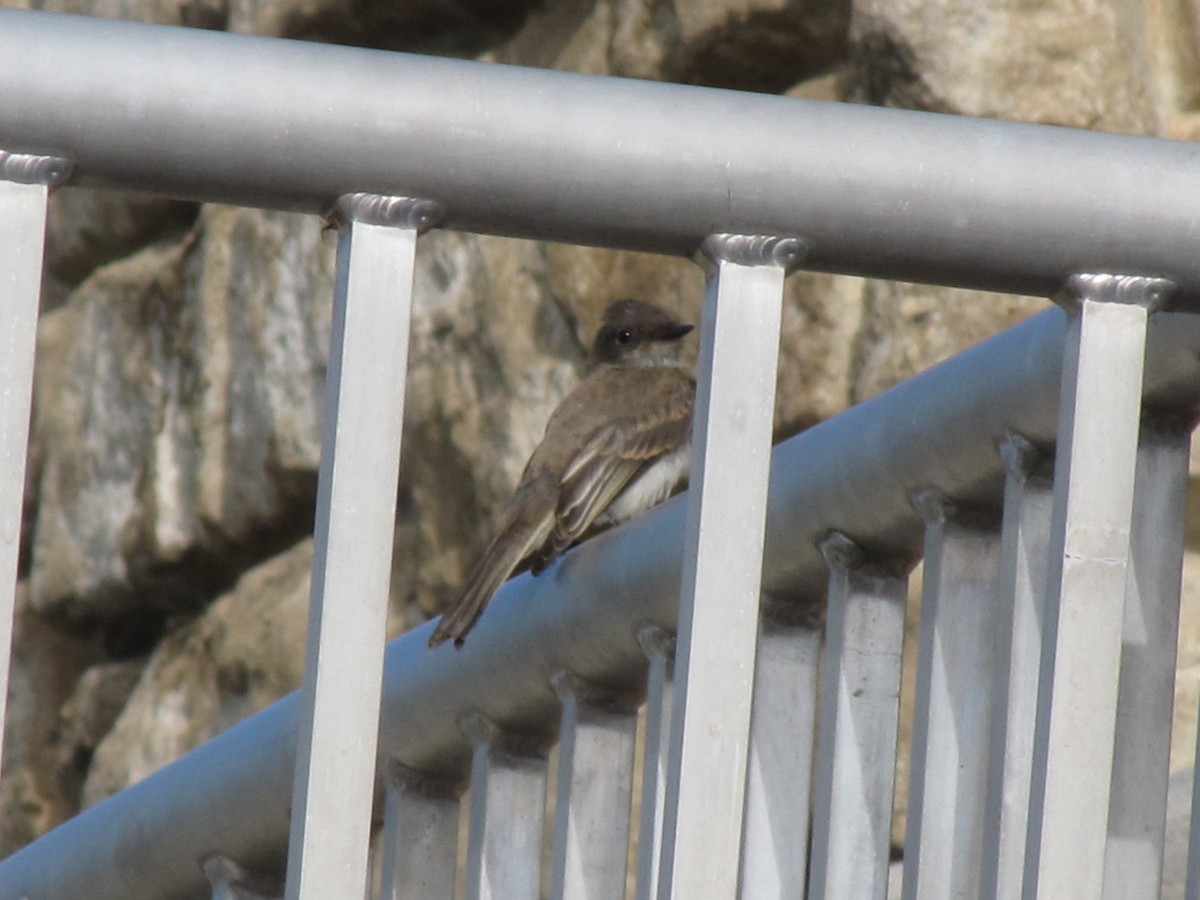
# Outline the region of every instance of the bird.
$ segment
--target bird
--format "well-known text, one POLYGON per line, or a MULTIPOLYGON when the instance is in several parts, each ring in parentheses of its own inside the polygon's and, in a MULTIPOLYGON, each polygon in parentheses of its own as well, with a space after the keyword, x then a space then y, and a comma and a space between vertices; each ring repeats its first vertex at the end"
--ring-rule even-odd
POLYGON ((681 339, 694 329, 651 304, 637 299, 621 299, 607 306, 593 341, 587 374, 550 415, 542 438, 529 459, 512 496, 503 509, 497 530, 460 592, 431 633, 427 646, 432 649, 449 640, 460 649, 496 590, 525 564, 535 576, 592 529, 625 522, 667 498, 688 476, 695 380, 680 363, 681 339))

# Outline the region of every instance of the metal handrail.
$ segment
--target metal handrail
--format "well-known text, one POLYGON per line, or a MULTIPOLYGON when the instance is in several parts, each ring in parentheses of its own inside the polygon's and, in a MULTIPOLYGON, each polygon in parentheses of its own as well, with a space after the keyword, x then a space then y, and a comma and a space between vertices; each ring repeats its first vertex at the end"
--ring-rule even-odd
POLYGON ((420 197, 444 204, 445 228, 688 255, 712 232, 794 234, 806 240, 808 269, 1049 296, 1074 272, 1145 272, 1174 280, 1183 301, 1200 293, 1200 258, 1193 251, 1200 197, 1200 146, 1182 142, 683 86, 7 9, 0 11, 0 148, 63 156, 75 162, 79 184, 128 188, 199 200, 326 213, 340 194, 356 191, 420 197))
MULTIPOLYGON (((778 446, 774 451, 764 572, 770 591, 801 597, 820 596, 828 577, 814 540, 834 529, 848 533, 864 544, 918 554, 924 523, 909 499, 914 491, 933 486, 954 497, 999 502, 1004 468, 994 444, 1010 430, 1047 442, 1053 440, 1064 316, 1052 309, 778 446)), ((391 642, 387 654, 379 754, 418 769, 452 771, 465 765, 471 751, 461 721, 475 711, 516 730, 552 730, 561 708, 550 678, 562 668, 600 683, 629 684, 644 678, 646 659, 635 638, 645 624, 674 625, 684 513, 682 497, 617 530, 588 542, 540 577, 520 577, 501 590, 462 653, 428 654, 424 627, 391 642)), ((298 702, 294 693, 150 777, 108 799, 0 863, 0 900, 41 897, 107 899, 180 895, 205 888, 196 848, 225 853, 249 865, 277 865, 286 845, 298 702)), ((1153 319, 1149 339, 1146 398, 1175 408, 1200 404, 1200 323, 1190 316, 1166 315, 1153 319)))

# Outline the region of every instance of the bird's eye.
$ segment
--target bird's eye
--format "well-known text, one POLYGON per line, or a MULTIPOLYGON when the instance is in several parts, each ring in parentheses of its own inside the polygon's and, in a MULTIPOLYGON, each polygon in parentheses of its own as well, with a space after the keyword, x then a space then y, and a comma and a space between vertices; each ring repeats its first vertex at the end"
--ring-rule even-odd
POLYGON ((631 332, 627 329, 621 329, 616 334, 616 339, 619 344, 628 344, 632 338, 631 332))

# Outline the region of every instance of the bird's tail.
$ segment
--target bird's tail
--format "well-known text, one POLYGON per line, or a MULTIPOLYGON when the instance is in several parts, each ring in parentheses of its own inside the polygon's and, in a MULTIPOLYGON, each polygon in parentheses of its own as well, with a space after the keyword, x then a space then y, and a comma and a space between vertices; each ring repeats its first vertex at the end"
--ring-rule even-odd
POLYGON ((452 639, 456 647, 461 647, 493 595, 521 562, 545 538, 544 529, 523 521, 519 513, 503 523, 468 579, 456 600, 443 615, 429 638, 428 645, 431 649, 452 639))

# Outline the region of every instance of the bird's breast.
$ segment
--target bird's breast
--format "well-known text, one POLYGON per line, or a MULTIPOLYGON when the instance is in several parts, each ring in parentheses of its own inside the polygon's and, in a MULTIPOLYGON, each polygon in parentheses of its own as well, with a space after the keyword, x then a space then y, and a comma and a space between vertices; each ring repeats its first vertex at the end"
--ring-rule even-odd
POLYGON ((604 520, 609 524, 615 525, 632 518, 664 500, 687 476, 690 463, 690 444, 686 442, 679 448, 657 459, 628 484, 624 490, 612 501, 603 515, 604 520))

